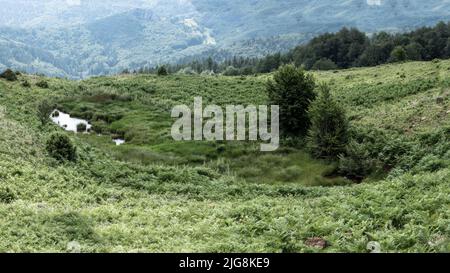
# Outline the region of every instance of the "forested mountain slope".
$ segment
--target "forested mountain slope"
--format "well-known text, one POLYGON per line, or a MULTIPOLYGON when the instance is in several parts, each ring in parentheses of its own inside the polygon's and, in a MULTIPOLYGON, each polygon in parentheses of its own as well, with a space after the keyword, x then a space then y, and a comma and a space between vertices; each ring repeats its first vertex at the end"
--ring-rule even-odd
POLYGON ((134 69, 144 66, 153 66, 161 63, 172 62, 191 56, 205 56, 220 52, 220 56, 261 56, 271 53, 288 50, 320 33, 337 31, 343 26, 356 27, 369 33, 382 30, 395 31, 409 30, 421 26, 432 25, 441 20, 448 21, 450 13, 450 3, 442 0, 425 1, 413 0, 354 0, 348 1, 320 0, 287 0, 279 1, 271 0, 221 1, 190 0, 150 1, 139 0, 127 1, 116 0, 100 1, 91 0, 43 1, 22 1, 0 0, 0 68, 11 67, 32 73, 36 72, 54 76, 75 78, 120 72, 125 69, 134 69))

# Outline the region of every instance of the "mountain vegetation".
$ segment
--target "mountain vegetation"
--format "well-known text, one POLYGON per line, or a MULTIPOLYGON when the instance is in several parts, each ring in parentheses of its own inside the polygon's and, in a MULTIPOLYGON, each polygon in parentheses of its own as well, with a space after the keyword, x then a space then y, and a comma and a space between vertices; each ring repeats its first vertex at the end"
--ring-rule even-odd
MULTIPOLYGON (((90 0, 2 0, 0 12, 0 70, 11 68, 33 74, 80 79, 92 76, 119 73, 124 70, 147 69, 169 63, 184 63, 211 57, 220 63, 235 56, 246 58, 260 58, 270 54, 284 53, 298 45, 310 40, 319 34, 336 32, 343 27, 356 28, 368 33, 384 31, 394 33, 432 25, 442 20, 448 20, 450 13, 450 4, 441 0, 422 1, 418 0, 383 0, 378 3, 366 0, 323 0, 319 1, 299 0, 251 0, 246 1, 200 0, 175 0, 161 1, 133 0, 129 1, 117 0, 96 1, 90 0)), ((323 68, 333 67, 332 61, 341 67, 334 58, 316 59, 313 55, 314 63, 308 58, 308 67, 323 68)), ((260 71, 270 71, 277 60, 276 55, 265 64, 261 64, 260 71)), ((409 49, 411 54, 417 51, 413 44, 409 49)), ((248 68, 244 73, 250 73, 248 68)))
MULTIPOLYGON (((344 28, 335 33, 328 33, 317 36, 307 43, 299 46, 284 54, 278 53, 261 58, 254 58, 234 57, 221 62, 215 62, 210 58, 202 60, 196 60, 190 63, 172 66, 170 70, 174 72, 178 71, 182 72, 193 71, 200 73, 204 71, 212 71, 229 75, 249 75, 255 73, 265 73, 274 71, 284 64, 292 63, 310 70, 332 70, 356 67, 366 67, 395 62, 410 61, 430 61, 434 59, 445 59, 450 58, 450 23, 439 22, 435 27, 423 27, 408 33, 393 33, 381 32, 369 35, 354 28, 344 28)), ((153 72, 149 70, 140 72, 153 72)))
POLYGON ((374 252, 373 245, 380 252, 450 252, 450 59, 450 23, 437 23, 450 16, 450 2, 439 0, 422 1, 416 0, 283 0, 215 1, 207 0, 103 0, 2 0, 0 4, 0 219, 0 252, 255 252, 259 253, 328 252, 374 252), (280 148, 272 152, 260 152, 261 141, 175 141, 170 133, 174 120, 170 114, 174 106, 193 106, 195 97, 202 97, 203 105, 280 105, 281 136, 280 148), (77 118, 70 131, 67 124, 52 120, 67 117, 77 118))
MULTIPOLYGON (((283 143, 278 152, 260 153, 256 143, 198 142, 174 142, 170 136, 170 109, 177 104, 192 105, 192 96, 202 96, 206 102, 219 105, 236 104, 265 104, 269 98, 265 87, 272 74, 233 77, 202 75, 120 75, 112 77, 98 77, 77 81, 22 74, 13 82, 0 78, 0 164, 0 251, 47 251, 70 252, 75 243, 81 252, 165 252, 169 251, 182 252, 366 252, 369 241, 379 243, 383 252, 449 252, 450 191, 449 124, 450 106, 450 61, 432 61, 406 63, 333 71, 311 72, 317 83, 328 83, 331 97, 345 109, 349 124, 349 143, 339 159, 323 160, 309 156, 304 144, 283 143), (66 132, 52 123, 41 124, 38 112, 40 103, 45 100, 55 102, 57 109, 91 121, 95 134, 78 134, 66 132), (327 242, 323 249, 310 244, 311 238, 319 238, 327 242), (126 144, 117 147, 112 140, 118 135, 125 138, 126 144), (72 145, 76 150, 76 160, 59 160, 59 155, 72 159, 72 145), (41 88, 35 84, 41 81, 48 82, 48 88, 41 88), (31 87, 22 86, 26 80, 31 87)), ((329 101, 322 90, 313 109, 329 101)), ((312 118, 313 125, 321 123, 312 118)))

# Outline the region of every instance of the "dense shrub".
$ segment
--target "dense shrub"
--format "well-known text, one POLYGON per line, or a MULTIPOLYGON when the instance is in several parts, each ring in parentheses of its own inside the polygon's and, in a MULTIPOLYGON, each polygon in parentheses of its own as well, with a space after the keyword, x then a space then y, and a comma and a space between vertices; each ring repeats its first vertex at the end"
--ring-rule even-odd
POLYGON ((376 165, 376 161, 370 157, 369 152, 365 146, 356 142, 352 141, 347 147, 345 156, 343 155, 340 156, 339 165, 339 172, 343 175, 353 180, 361 181, 367 176, 375 169, 376 165))
POLYGON ((340 173, 351 178, 362 178, 367 176, 374 172, 386 173, 395 170, 396 175, 410 171, 414 173, 429 172, 434 172, 442 169, 448 166, 450 162, 450 138, 449 129, 445 127, 430 132, 424 133, 414 136, 408 136, 380 130, 357 128, 353 128, 351 133, 352 142, 348 145, 344 155, 340 157, 340 173))
POLYGON ((0 203, 4 203, 7 204, 12 203, 15 199, 16 198, 15 194, 9 187, 3 186, 0 185, 0 203))
POLYGON ((42 80, 38 82, 37 81, 36 86, 37 86, 41 88, 47 89, 48 87, 49 89, 49 85, 47 81, 43 80, 42 80))
POLYGON ((320 93, 317 99, 313 102, 311 104, 308 112, 311 123, 311 127, 308 133, 308 146, 313 156, 321 158, 336 158, 341 154, 345 152, 345 148, 348 142, 348 129, 349 125, 345 113, 345 109, 338 104, 331 96, 329 86, 325 85, 320 85, 320 93))
MULTIPOLYGON (((92 120, 95 121, 103 121, 110 124, 111 123, 120 119, 123 118, 123 114, 119 113, 96 113, 92 115, 92 120)), ((91 119, 90 117, 85 115, 81 115, 81 117, 85 117, 87 119, 91 119)))
POLYGON ((165 66, 162 66, 158 68, 157 73, 158 76, 167 76, 168 74, 168 72, 165 66))
MULTIPOLYGON (((115 101, 126 101, 124 102, 132 101, 132 97, 129 95, 125 94, 121 95, 112 93, 99 92, 90 96, 86 96, 85 99, 90 102, 99 103, 111 103, 115 101)), ((84 111, 88 109, 81 109, 82 110, 84 111)))
POLYGON ((87 128, 87 125, 84 123, 79 123, 76 128, 77 130, 77 132, 86 132, 87 128))
POLYGON ((241 69, 240 70, 240 74, 245 75, 249 75, 254 74, 255 71, 254 70, 251 66, 246 66, 248 67, 245 67, 241 69))
POLYGON ((0 74, 0 78, 3 78, 9 81, 16 81, 17 79, 17 75, 10 69, 5 70, 3 73, 0 74))
POLYGON ((396 46, 398 47, 394 48, 392 52, 391 51, 390 60, 392 62, 401 62, 406 60, 407 58, 407 53, 403 46, 396 46))
POLYGON ((315 62, 311 69, 314 70, 333 70, 338 69, 337 65, 331 60, 326 58, 323 58, 315 62))
POLYGON ((274 74, 273 79, 267 82, 267 90, 270 102, 273 105, 279 105, 280 109, 280 130, 284 136, 297 137, 306 135, 308 129, 310 124, 307 111, 311 102, 315 97, 314 89, 315 87, 315 82, 312 75, 306 74, 302 68, 297 68, 293 65, 284 65, 274 74))
POLYGON ((91 126, 92 131, 93 131, 99 134, 106 134, 110 133, 110 130, 107 123, 101 120, 97 121, 93 121, 92 124, 92 128, 91 126))
MULTIPOLYGON (((42 125, 46 124, 48 122, 50 114, 51 114, 54 109, 55 106, 53 104, 46 100, 44 100, 40 102, 38 106, 38 112, 37 112, 39 120, 40 120, 42 125)), ((58 114, 59 116, 59 111, 58 114)))
POLYGON ((413 169, 415 173, 424 172, 435 172, 446 167, 450 165, 450 160, 446 160, 439 157, 435 155, 428 155, 424 157, 423 157, 414 169, 413 169))
POLYGON ((22 82, 22 86, 27 88, 31 87, 31 84, 26 80, 22 82))
POLYGON ((76 147, 72 143, 71 139, 67 135, 60 133, 55 133, 50 136, 47 142, 46 149, 50 156, 54 158, 59 161, 76 161, 76 147))
POLYGON ((233 66, 229 66, 223 73, 223 75, 228 76, 236 76, 240 74, 238 69, 234 68, 233 66))

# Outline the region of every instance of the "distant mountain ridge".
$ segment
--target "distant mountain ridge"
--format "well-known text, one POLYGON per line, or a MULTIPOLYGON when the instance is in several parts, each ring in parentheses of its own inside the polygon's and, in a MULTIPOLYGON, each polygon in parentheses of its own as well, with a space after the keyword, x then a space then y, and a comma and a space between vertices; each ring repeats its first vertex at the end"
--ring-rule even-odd
POLYGON ((338 31, 342 26, 355 27, 367 32, 408 30, 425 25, 432 25, 441 20, 450 21, 450 1, 446 0, 274 0, 135 0, 128 1, 116 0, 98 1, 94 0, 0 0, 0 69, 10 67, 33 73, 42 73, 53 76, 76 78, 119 72, 123 70, 175 61, 192 56, 201 56, 212 51, 221 52, 225 55, 256 56, 286 50, 318 33, 338 31))

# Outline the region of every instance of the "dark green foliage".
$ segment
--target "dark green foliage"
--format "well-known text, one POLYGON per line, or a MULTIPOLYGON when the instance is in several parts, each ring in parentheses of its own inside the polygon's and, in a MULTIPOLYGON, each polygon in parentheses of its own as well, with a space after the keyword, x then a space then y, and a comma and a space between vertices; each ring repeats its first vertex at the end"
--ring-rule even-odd
POLYGON ((122 95, 103 93, 96 93, 98 94, 94 94, 91 96, 87 96, 86 99, 87 101, 95 103, 102 103, 106 104, 111 103, 115 101, 130 101, 133 99, 129 96, 131 95, 122 95))
POLYGON ((239 75, 239 70, 232 66, 229 66, 223 73, 223 75, 228 76, 235 76, 239 75))
POLYGON ((40 102, 38 106, 37 113, 39 120, 40 120, 42 125, 46 124, 48 122, 50 114, 51 114, 55 107, 54 104, 50 103, 48 100, 44 100, 40 102))
MULTIPOLYGON (((180 72, 184 74, 193 74, 197 73, 199 74, 205 71, 212 71, 215 73, 221 73, 226 76, 245 75, 250 75, 256 73, 275 71, 282 63, 287 63, 288 59, 283 55, 279 54, 270 55, 265 58, 261 59, 235 56, 231 58, 226 59, 222 62, 215 61, 211 58, 200 60, 196 60, 186 63, 166 66, 169 71, 176 72, 180 72)), ((150 73, 155 72, 155 69, 147 69, 141 68, 138 73, 150 73)), ((217 57, 218 59, 222 59, 221 57, 217 57)))
POLYGON ((341 156, 339 167, 341 174, 353 179, 358 180, 368 176, 373 173, 386 173, 395 168, 401 172, 412 171, 413 173, 428 172, 434 172, 449 166, 450 158, 450 136, 448 127, 443 127, 412 138, 402 135, 398 135, 375 129, 353 128, 352 133, 352 141, 347 147, 345 155, 341 156))
POLYGON ((420 28, 412 32, 401 34, 391 34, 384 32, 378 33, 369 38, 365 34, 355 29, 349 30, 345 28, 334 34, 324 34, 313 39, 308 44, 297 47, 292 53, 287 54, 293 56, 290 60, 295 62, 298 65, 304 65, 308 70, 318 61, 324 58, 330 59, 340 68, 345 68, 357 66, 373 66, 386 63, 390 61, 395 62, 407 60, 432 60, 436 58, 446 58, 450 57, 448 38, 450 38, 450 25, 441 22, 433 28, 420 28))
POLYGON ((158 76, 167 76, 168 74, 168 72, 165 66, 162 66, 158 68, 157 73, 158 76))
POLYGON ((316 62, 312 67, 311 69, 314 70, 325 70, 323 71, 330 70, 334 70, 338 68, 336 64, 332 61, 329 59, 324 58, 317 61, 316 62))
POLYGON ((392 34, 385 32, 380 32, 369 37, 365 33, 353 28, 352 29, 344 28, 336 33, 327 33, 317 36, 307 43, 303 44, 284 54, 279 53, 268 55, 262 59, 252 58, 234 57, 227 59, 221 63, 211 62, 211 58, 178 65, 170 66, 170 71, 178 71, 189 66, 199 73, 213 66, 215 72, 224 73, 230 65, 238 70, 231 71, 241 75, 255 73, 267 73, 275 70, 284 64, 294 63, 298 66, 303 66, 308 70, 329 70, 363 66, 374 66, 391 62, 399 62, 407 60, 419 61, 424 60, 428 61, 438 58, 450 58, 450 24, 441 23, 432 28, 426 27, 420 28, 412 32, 400 34, 392 34))
POLYGON ((3 78, 9 81, 15 81, 17 80, 17 76, 16 73, 14 73, 11 69, 7 69, 2 73, 0 74, 0 78, 3 78))
POLYGON ((445 49, 444 47, 444 51, 443 53, 445 58, 450 58, 450 38, 448 38, 446 45, 445 49))
POLYGON ((76 147, 72 143, 71 139, 67 135, 60 133, 55 133, 50 136, 47 142, 46 149, 50 156, 57 160, 62 162, 65 161, 76 161, 76 147))
POLYGON ((348 142, 348 129, 349 125, 345 113, 345 109, 334 100, 331 95, 329 86, 323 84, 320 87, 320 93, 317 99, 311 103, 308 113, 310 118, 311 126, 308 135, 308 146, 313 156, 320 158, 330 158, 335 159, 341 154, 345 152, 345 148, 348 142))
POLYGON ((269 55, 262 59, 257 63, 257 71, 262 73, 266 73, 274 71, 284 63, 283 60, 282 56, 279 52, 278 54, 269 55))
POLYGON ((413 170, 417 173, 422 172, 435 172, 445 168, 446 167, 450 165, 450 159, 442 159, 441 157, 434 155, 426 155, 426 156, 421 159, 421 160, 413 170))
POLYGON ((293 137, 300 137, 306 135, 308 129, 310 124, 307 111, 311 102, 315 97, 314 89, 315 87, 315 82, 312 75, 308 74, 301 68, 297 68, 293 65, 284 65, 274 74, 273 79, 267 82, 267 89, 270 105, 279 105, 280 109, 280 130, 284 136, 293 137))
POLYGON ((357 181, 361 181, 372 172, 374 171, 376 165, 375 163, 376 161, 370 157, 370 153, 365 146, 353 141, 347 146, 345 155, 341 155, 339 159, 339 172, 343 175, 353 180, 357 181))
POLYGON ((36 86, 37 86, 41 88, 47 89, 48 87, 49 89, 49 85, 47 81, 43 80, 42 80, 38 82, 37 81, 36 86))
POLYGON ((416 42, 413 42, 405 47, 406 55, 406 57, 408 60, 421 61, 423 55, 424 49, 422 45, 416 42))
POLYGON ((403 136, 389 133, 385 131, 372 128, 352 127, 351 134, 351 141, 346 150, 346 159, 353 160, 357 164, 362 164, 361 167, 366 166, 360 174, 360 176, 364 176, 373 171, 383 171, 390 170, 394 167, 399 165, 402 158, 408 158, 407 153, 414 151, 414 144, 403 136))
POLYGON ((84 123, 80 123, 78 124, 77 125, 77 132, 86 132, 87 128, 86 124, 84 123))
POLYGON ((0 203, 8 204, 13 202, 16 198, 16 196, 15 194, 9 187, 3 186, 0 185, 0 203))
POLYGON ((318 61, 322 59, 328 59, 335 63, 340 68, 347 68, 353 66, 359 57, 363 52, 368 42, 368 38, 366 37, 365 33, 361 32, 356 29, 350 29, 344 28, 336 34, 330 34, 328 33, 317 37, 312 40, 306 45, 298 46, 293 52, 293 60, 298 65, 304 65, 308 70, 318 61))
POLYGON ((407 53, 403 46, 396 46, 391 53, 390 60, 392 62, 401 62, 406 60, 407 58, 407 53))
POLYGON ((27 88, 31 87, 31 84, 26 80, 22 82, 22 86, 27 88))

